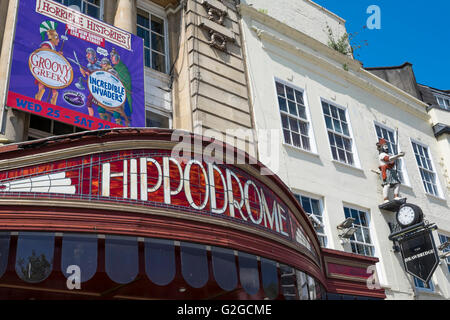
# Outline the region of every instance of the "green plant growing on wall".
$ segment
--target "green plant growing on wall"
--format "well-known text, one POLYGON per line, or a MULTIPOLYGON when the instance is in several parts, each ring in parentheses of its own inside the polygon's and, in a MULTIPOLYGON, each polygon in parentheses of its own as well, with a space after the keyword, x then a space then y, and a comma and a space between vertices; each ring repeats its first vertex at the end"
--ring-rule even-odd
POLYGON ((327 26, 327 31, 329 40, 328 41, 328 46, 333 49, 345 55, 352 55, 353 53, 353 49, 350 44, 349 36, 351 36, 347 33, 344 33, 341 37, 337 37, 334 35, 332 30, 328 24, 327 26))
POLYGON ((264 14, 268 14, 268 9, 263 9, 261 8, 257 10, 259 11, 259 12, 264 14))
MULTIPOLYGON (((350 56, 357 57, 361 56, 356 52, 364 46, 368 46, 368 40, 363 40, 362 42, 358 42, 355 37, 359 35, 359 32, 349 33, 345 33, 340 37, 336 37, 333 32, 329 25, 327 25, 327 31, 329 39, 328 44, 329 47, 345 55, 350 56)), ((365 25, 363 28, 363 30, 367 28, 365 25)))

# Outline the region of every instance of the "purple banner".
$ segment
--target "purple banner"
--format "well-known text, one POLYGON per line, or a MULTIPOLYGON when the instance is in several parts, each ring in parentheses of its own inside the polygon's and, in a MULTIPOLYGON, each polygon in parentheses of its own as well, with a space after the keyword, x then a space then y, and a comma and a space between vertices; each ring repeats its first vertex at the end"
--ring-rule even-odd
POLYGON ((134 35, 50 0, 20 0, 15 35, 7 105, 31 113, 91 130, 122 126, 131 127, 145 127, 144 63, 143 58, 143 40, 134 35))

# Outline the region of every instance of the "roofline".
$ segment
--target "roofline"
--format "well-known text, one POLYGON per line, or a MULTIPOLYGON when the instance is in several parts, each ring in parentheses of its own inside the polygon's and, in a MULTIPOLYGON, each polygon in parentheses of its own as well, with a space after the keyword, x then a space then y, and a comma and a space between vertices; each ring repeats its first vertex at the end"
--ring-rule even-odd
POLYGON ((420 86, 424 87, 437 91, 442 92, 446 94, 450 94, 450 90, 444 90, 435 88, 427 85, 422 85, 424 84, 416 83, 420 86))
POLYGON ((408 65, 410 66, 414 65, 413 64, 409 62, 406 62, 401 65, 397 66, 389 66, 371 67, 364 67, 364 69, 369 70, 381 70, 398 69, 403 68, 408 65))

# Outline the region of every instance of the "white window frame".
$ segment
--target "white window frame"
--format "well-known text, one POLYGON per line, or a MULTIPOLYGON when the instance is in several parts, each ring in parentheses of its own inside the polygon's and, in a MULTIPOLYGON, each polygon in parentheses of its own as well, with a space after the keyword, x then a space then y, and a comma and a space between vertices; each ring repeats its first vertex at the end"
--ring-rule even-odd
POLYGON ((418 285, 421 281, 423 283, 425 282, 413 276, 413 280, 415 288, 418 291, 424 292, 428 292, 432 293, 435 292, 435 287, 433 282, 431 278, 429 281, 430 287, 428 288, 418 286, 418 285))
MULTIPOLYGON (((445 238, 447 242, 448 241, 450 240, 450 236, 442 233, 438 232, 438 236, 440 245, 441 245, 446 242, 444 241, 443 243, 441 237, 445 238)), ((448 257, 445 259, 447 266, 448 271, 450 274, 450 257, 448 257)), ((450 252, 450 247, 448 247, 442 251, 443 253, 450 252)))
MULTIPOLYGON (((325 220, 325 218, 323 200, 321 197, 313 196, 306 194, 302 192, 294 192, 294 194, 296 198, 299 202, 302 207, 303 207, 301 200, 301 197, 307 198, 310 200, 317 200, 319 204, 319 210, 320 210, 322 214, 320 218, 322 219, 322 221, 324 233, 318 233, 314 227, 314 230, 318 236, 325 238, 325 244, 327 245, 322 248, 330 248, 329 241, 330 240, 328 235, 325 220)), ((308 215, 313 215, 317 217, 317 215, 313 213, 309 213, 305 211, 308 215)), ((312 209, 312 204, 311 207, 312 209)))
POLYGON ((164 117, 168 118, 169 129, 172 129, 172 124, 173 126, 172 120, 172 116, 170 113, 163 111, 162 111, 156 107, 148 105, 146 105, 145 110, 145 112, 151 112, 161 116, 164 117))
POLYGON ((274 77, 274 85, 275 99, 279 116, 282 135, 282 139, 283 145, 285 145, 307 153, 317 154, 317 147, 313 128, 311 115, 309 107, 308 98, 307 100, 306 90, 289 82, 276 77, 274 77), (298 91, 302 93, 303 101, 304 106, 307 119, 306 120, 298 116, 296 117, 288 112, 281 111, 279 104, 278 98, 278 94, 276 86, 276 81, 286 86, 298 91), (298 147, 293 144, 286 143, 284 136, 282 120, 281 116, 283 113, 290 117, 300 121, 308 123, 308 135, 310 147, 310 150, 298 147))
MULTIPOLYGON (((430 147, 427 145, 419 141, 412 138, 410 138, 411 146, 411 150, 415 161, 422 187, 425 193, 426 194, 432 197, 435 197, 440 199, 444 199, 443 197, 443 193, 438 175, 437 168, 433 159, 430 147), (433 171, 436 181, 436 186, 438 194, 436 195, 428 192, 425 187, 424 185, 424 181, 422 178, 421 171, 421 167, 419 167, 419 163, 417 162, 416 155, 414 151, 413 143, 414 143, 426 149, 427 149, 429 157, 430 157, 431 164, 433 167, 433 171)), ((428 169, 424 168, 422 169, 429 171, 428 169)))
MULTIPOLYGON (((99 5, 100 13, 100 17, 98 19, 102 21, 104 21, 104 1, 106 0, 100 0, 100 7, 99 5)), ((81 0, 83 7, 83 3, 88 3, 90 5, 96 6, 97 8, 97 5, 90 3, 86 0, 81 0)), ((89 14, 83 12, 82 8, 80 8, 80 12, 87 15, 89 14)), ((69 6, 65 4, 61 4, 68 7, 70 7, 69 6)), ((91 17, 95 19, 97 18, 93 17, 91 17)), ((64 3, 64 0, 63 1, 64 3)))
MULTIPOLYGON (((402 175, 404 180, 401 184, 401 185, 409 187, 411 187, 410 180, 407 171, 405 158, 402 158, 400 162, 401 162, 401 167, 402 175)), ((395 138, 395 130, 377 121, 374 121, 374 127, 375 135, 377 138, 376 144, 377 143, 379 142, 378 137, 378 135, 376 131, 376 126, 378 126, 388 131, 390 131, 394 133, 394 140, 395 138)), ((402 151, 399 141, 396 141, 396 144, 398 152, 402 151)), ((396 140, 400 140, 398 136, 396 140)))
POLYGON ((448 96, 443 95, 434 93, 434 95, 436 98, 437 104, 442 108, 446 110, 450 111, 450 97, 448 96), (442 99, 444 103, 444 106, 443 106, 439 103, 439 99, 442 99))
MULTIPOLYGON (((156 4, 141 0, 138 0, 137 4, 137 8, 163 20, 164 22, 164 35, 165 65, 165 69, 164 74, 168 74, 170 71, 169 49, 168 32, 168 23, 167 16, 164 9, 156 4)), ((143 53, 144 57, 144 68, 157 72, 161 72, 150 67, 145 66, 145 49, 143 53)), ((136 31, 138 26, 137 23, 137 15, 136 18, 136 31)), ((150 35, 151 36, 151 31, 149 31, 150 35)), ((151 37, 150 38, 150 44, 151 42, 151 37)))
POLYGON ((328 143, 329 149, 329 153, 332 160, 334 162, 348 166, 354 168, 361 169, 361 165, 359 157, 357 150, 356 141, 353 133, 350 116, 348 107, 346 107, 337 103, 322 97, 319 97, 319 103, 323 122, 326 134, 326 139, 328 143), (327 127, 325 117, 326 116, 323 110, 322 101, 337 108, 341 109, 345 112, 351 141, 352 141, 352 152, 354 160, 354 164, 349 164, 349 163, 334 159, 329 139, 328 132, 342 136, 348 138, 348 137, 333 130, 332 131, 327 127))
MULTIPOLYGON (((343 205, 344 219, 346 219, 345 212, 345 208, 351 209, 355 210, 359 212, 364 212, 365 214, 368 226, 367 227, 363 227, 358 225, 356 227, 354 223, 351 226, 357 229, 360 228, 366 228, 369 232, 369 236, 371 241, 370 243, 362 242, 356 240, 356 232, 354 236, 353 236, 355 240, 349 239, 350 245, 351 243, 358 244, 364 246, 368 246, 372 247, 373 251, 373 255, 365 255, 364 253, 364 256, 372 257, 376 257, 376 252, 377 254, 376 247, 374 241, 374 233, 373 231, 370 210, 358 207, 345 203, 343 205)), ((362 255, 362 254, 354 252, 351 250, 352 253, 358 254, 362 255)), ((363 237, 364 239, 364 234, 363 237)))

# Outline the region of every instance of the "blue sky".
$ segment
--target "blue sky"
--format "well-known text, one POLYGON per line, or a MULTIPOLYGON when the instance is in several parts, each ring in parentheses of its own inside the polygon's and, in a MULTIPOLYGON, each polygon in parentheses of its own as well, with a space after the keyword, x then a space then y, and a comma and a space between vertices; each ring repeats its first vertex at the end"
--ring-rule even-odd
POLYGON ((386 66, 392 66, 401 65, 407 61, 413 64, 414 71, 418 82, 439 89, 450 90, 450 0, 432 0, 426 1, 412 0, 312 0, 346 20, 346 25, 348 33, 359 32, 355 39, 355 43, 363 43, 366 39, 369 45, 355 51, 355 58, 363 62, 365 67, 386 66), (381 30, 376 30, 363 29, 370 15, 365 12, 370 5, 378 5, 381 10, 381 30))

